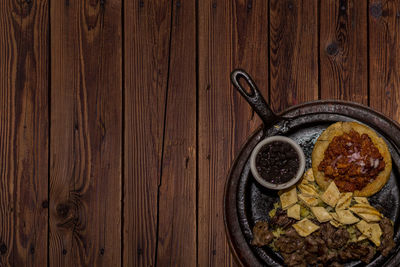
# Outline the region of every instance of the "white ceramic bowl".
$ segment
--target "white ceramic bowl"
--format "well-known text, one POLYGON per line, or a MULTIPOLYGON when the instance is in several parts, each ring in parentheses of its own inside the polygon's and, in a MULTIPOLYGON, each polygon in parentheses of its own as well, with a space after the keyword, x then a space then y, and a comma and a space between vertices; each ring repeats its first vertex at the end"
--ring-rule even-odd
POLYGON ((296 142, 289 138, 284 136, 274 136, 263 139, 260 143, 259 142, 254 149, 251 155, 250 160, 250 165, 251 171, 254 177, 260 184, 269 189, 278 190, 284 189, 289 187, 297 183, 302 176, 304 172, 305 166, 305 158, 304 153, 301 148, 296 142), (275 184, 268 182, 261 177, 256 168, 256 157, 260 150, 263 146, 274 141, 284 142, 290 144, 294 148, 297 153, 299 157, 299 168, 296 174, 292 179, 285 183, 279 184, 275 184))

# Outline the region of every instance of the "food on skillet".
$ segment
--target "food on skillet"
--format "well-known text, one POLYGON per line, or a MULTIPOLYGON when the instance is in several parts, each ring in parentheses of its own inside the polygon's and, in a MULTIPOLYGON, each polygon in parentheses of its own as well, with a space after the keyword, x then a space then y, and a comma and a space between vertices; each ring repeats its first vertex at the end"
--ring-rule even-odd
POLYGON ((282 255, 287 266, 303 266, 321 264, 325 266, 341 266, 348 261, 359 260, 369 263, 378 251, 386 257, 395 246, 393 238, 394 234, 393 224, 391 220, 385 217, 371 205, 366 197, 356 197, 350 192, 341 192, 332 181, 324 192, 315 181, 312 169, 308 169, 298 184, 279 193, 280 200, 274 204, 274 208, 269 213, 269 221, 258 221, 253 229, 253 238, 252 245, 261 247, 267 245, 282 255))
POLYGON ((353 192, 355 196, 370 196, 376 193, 385 185, 389 178, 392 166, 391 157, 387 146, 384 140, 377 135, 375 131, 364 125, 354 122, 337 122, 328 127, 317 140, 312 153, 312 168, 316 181, 321 188, 326 190, 333 180, 340 192, 353 192))

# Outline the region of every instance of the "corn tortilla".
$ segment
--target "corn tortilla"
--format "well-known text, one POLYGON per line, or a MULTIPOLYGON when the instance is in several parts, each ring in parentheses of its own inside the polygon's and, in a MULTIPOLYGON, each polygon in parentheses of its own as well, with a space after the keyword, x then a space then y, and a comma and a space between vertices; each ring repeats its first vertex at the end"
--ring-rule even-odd
POLYGON ((319 171, 318 167, 324 158, 324 154, 329 144, 335 136, 340 136, 353 130, 357 132, 361 135, 365 133, 370 137, 373 143, 378 149, 382 156, 385 163, 385 169, 379 173, 377 177, 372 182, 368 184, 361 190, 354 191, 354 196, 359 197, 367 197, 379 192, 389 179, 392 167, 392 162, 389 150, 384 140, 378 136, 376 132, 367 126, 354 122, 337 122, 328 127, 320 136, 316 142, 312 154, 312 166, 314 177, 319 186, 324 190, 327 188, 332 180, 324 175, 324 172, 319 171))

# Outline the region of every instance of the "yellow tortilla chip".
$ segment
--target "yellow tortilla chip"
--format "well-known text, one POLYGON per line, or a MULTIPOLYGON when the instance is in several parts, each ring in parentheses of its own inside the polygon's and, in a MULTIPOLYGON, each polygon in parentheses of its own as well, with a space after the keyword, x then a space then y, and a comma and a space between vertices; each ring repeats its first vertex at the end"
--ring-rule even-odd
POLYGON ((340 197, 340 193, 334 181, 332 181, 325 192, 322 194, 321 199, 327 204, 332 207, 335 207, 340 197))
POLYGON ((300 205, 298 204, 296 204, 287 209, 287 216, 291 218, 293 218, 297 220, 300 220, 300 205))
POLYGON ((284 191, 280 191, 280 196, 281 206, 283 210, 285 210, 295 204, 298 200, 297 196, 297 192, 296 187, 292 187, 291 189, 284 191))
POLYGON ((332 215, 333 218, 339 222, 346 225, 351 224, 353 224, 359 221, 359 219, 352 214, 349 210, 336 210, 336 215, 332 215))
POLYGON ((350 209, 350 210, 363 219, 368 222, 376 222, 380 221, 383 216, 382 215, 382 214, 369 204, 354 204, 350 209))
POLYGON ((340 197, 336 205, 336 209, 346 209, 350 206, 351 202, 351 201, 353 194, 352 192, 345 192, 340 194, 340 197))
POLYGON ((312 207, 310 208, 314 215, 320 223, 327 222, 331 220, 332 220, 332 216, 324 209, 326 208, 320 207, 312 207))
POLYGON ((330 224, 336 228, 338 228, 343 225, 344 224, 342 224, 337 221, 332 219, 332 220, 329 221, 330 224))
POLYGON ((316 225, 306 218, 302 220, 293 225, 294 229, 297 231, 300 236, 305 237, 309 235, 320 228, 320 227, 316 225))
POLYGON ((319 197, 319 195, 315 187, 311 184, 299 184, 298 187, 302 194, 308 196, 319 197))
POLYGON ((370 204, 367 198, 368 197, 354 197, 355 202, 359 204, 368 204, 368 205, 370 204))
POLYGON ((317 206, 319 203, 319 199, 316 197, 308 196, 301 194, 300 195, 299 193, 298 198, 303 202, 309 207, 317 206))
POLYGON ((378 223, 367 223, 366 221, 362 220, 356 225, 356 226, 362 234, 368 237, 376 246, 380 246, 380 238, 382 234, 382 231, 378 223))
POLYGON ((310 182, 314 182, 315 180, 313 173, 313 172, 312 168, 310 168, 305 172, 304 177, 304 179, 310 182))

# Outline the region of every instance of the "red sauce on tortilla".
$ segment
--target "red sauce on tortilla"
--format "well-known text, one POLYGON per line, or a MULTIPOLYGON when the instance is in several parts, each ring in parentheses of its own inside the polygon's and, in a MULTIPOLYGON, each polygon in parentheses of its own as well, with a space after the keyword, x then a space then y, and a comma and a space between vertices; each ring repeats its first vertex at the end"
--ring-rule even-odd
POLYGON ((325 176, 335 181, 335 183, 340 191, 351 192, 363 189, 368 183, 372 182, 385 167, 385 163, 381 154, 378 149, 373 143, 370 137, 366 134, 361 135, 357 132, 352 130, 348 133, 344 133, 343 135, 334 137, 330 143, 324 154, 324 158, 320 164, 317 170, 324 172, 325 176))

